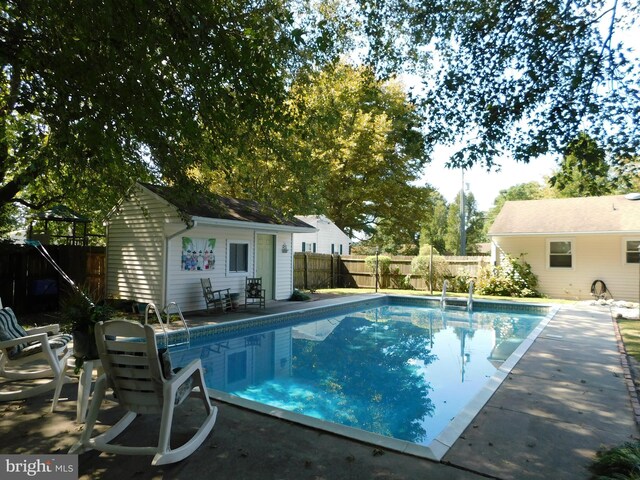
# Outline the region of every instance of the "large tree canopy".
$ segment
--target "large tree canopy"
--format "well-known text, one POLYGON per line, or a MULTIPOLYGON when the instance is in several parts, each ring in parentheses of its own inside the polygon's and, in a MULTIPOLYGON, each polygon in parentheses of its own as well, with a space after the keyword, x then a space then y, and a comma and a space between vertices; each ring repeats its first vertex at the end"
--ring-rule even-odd
POLYGON ((345 0, 165 0, 64 2, 0 0, 0 207, 12 202, 39 208, 60 201, 84 211, 108 209, 133 179, 158 179, 178 184, 221 183, 225 189, 264 201, 277 192, 278 203, 294 211, 304 206, 329 215, 342 227, 356 231, 401 218, 398 210, 414 192, 404 186, 416 177, 432 144, 459 144, 452 165, 493 164, 504 152, 523 162, 547 152, 560 153, 583 131, 606 151, 607 157, 628 169, 640 151, 640 61, 621 41, 635 37, 631 29, 640 12, 640 5, 630 0, 503 0, 345 0), (369 77, 357 90, 337 77, 324 81, 339 56, 369 77), (413 72, 422 83, 412 99, 383 82, 402 71, 413 72), (336 136, 315 135, 335 127, 336 136))
POLYGON ((397 234, 393 241, 399 244, 414 243, 425 200, 429 189, 413 186, 428 158, 424 138, 420 130, 420 118, 414 105, 398 81, 378 81, 370 68, 353 66, 337 61, 318 71, 301 73, 292 83, 287 100, 283 103, 280 127, 253 137, 247 136, 243 147, 230 153, 228 163, 216 171, 201 174, 221 193, 253 198, 294 214, 325 214, 348 234, 373 234, 382 220, 397 234))
POLYGON ((285 92, 285 67, 295 59, 295 31, 291 14, 281 0, 255 2, 220 0, 79 2, 17 1, 1 1, 0 35, 0 205, 16 201, 36 208, 64 198, 84 205, 109 206, 134 179, 154 177, 184 183, 190 166, 206 163, 215 169, 220 158, 214 153, 239 141, 236 126, 259 128, 261 119, 271 118, 273 107, 285 92))
POLYGON ((624 158, 638 154, 640 143, 640 65, 638 52, 630 51, 629 40, 637 38, 637 25, 640 3, 629 0, 572 0, 564 2, 549 0, 427 0, 380 0, 373 4, 367 0, 352 0, 365 28, 358 34, 367 41, 364 50, 380 66, 394 70, 401 64, 415 66, 423 80, 428 137, 434 142, 462 145, 452 159, 455 166, 468 166, 477 162, 490 167, 500 154, 509 153, 518 160, 527 161, 547 152, 559 153, 583 130, 616 157, 624 158))

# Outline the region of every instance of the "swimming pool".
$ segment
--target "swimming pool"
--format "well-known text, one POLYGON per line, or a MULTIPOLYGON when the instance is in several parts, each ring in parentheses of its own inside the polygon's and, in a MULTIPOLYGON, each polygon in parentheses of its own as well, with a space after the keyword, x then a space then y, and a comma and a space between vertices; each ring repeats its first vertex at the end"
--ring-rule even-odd
POLYGON ((361 440, 433 459, 439 459, 484 404, 553 313, 549 307, 476 301, 473 314, 454 304, 441 311, 437 301, 416 297, 385 296, 326 309, 311 309, 293 314, 275 315, 242 322, 235 322, 192 332, 191 348, 172 349, 173 362, 180 365, 199 357, 205 367, 207 386, 218 391, 220 399, 361 440))

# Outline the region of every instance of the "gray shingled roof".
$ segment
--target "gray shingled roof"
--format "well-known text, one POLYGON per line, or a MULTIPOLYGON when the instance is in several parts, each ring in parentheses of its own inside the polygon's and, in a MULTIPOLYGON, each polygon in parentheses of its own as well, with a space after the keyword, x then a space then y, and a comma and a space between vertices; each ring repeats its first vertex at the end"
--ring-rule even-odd
POLYGON ((274 209, 263 206, 254 201, 236 199, 219 195, 209 194, 184 194, 171 187, 150 184, 140 182, 140 184, 173 205, 180 211, 188 216, 239 221, 291 227, 307 228, 315 232, 315 228, 292 216, 288 217, 274 209))
POLYGON ((622 195, 611 196, 515 201, 507 201, 503 207, 489 231, 489 235, 555 234, 600 233, 640 233, 640 200, 631 200, 622 195))

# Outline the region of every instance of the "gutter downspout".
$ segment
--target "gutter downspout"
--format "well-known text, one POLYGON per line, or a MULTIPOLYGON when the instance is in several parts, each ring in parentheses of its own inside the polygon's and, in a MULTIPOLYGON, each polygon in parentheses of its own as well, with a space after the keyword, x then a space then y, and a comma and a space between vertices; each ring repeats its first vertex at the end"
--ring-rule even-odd
POLYGON ((164 277, 162 293, 162 305, 163 307, 169 303, 167 298, 168 282, 168 266, 169 244, 171 240, 187 231, 197 227, 198 222, 191 219, 187 223, 185 228, 180 230, 169 236, 165 237, 164 254, 164 277))

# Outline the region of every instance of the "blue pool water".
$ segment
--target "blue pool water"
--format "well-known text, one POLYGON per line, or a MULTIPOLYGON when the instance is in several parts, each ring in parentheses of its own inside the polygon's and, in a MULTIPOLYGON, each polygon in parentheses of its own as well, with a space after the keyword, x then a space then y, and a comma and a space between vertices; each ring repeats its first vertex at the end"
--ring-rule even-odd
POLYGON ((200 358, 205 368, 208 387, 259 403, 323 420, 426 446, 435 439, 483 387, 504 361, 544 318, 545 313, 475 311, 472 315, 462 310, 445 310, 424 306, 384 305, 295 324, 288 323, 208 337, 205 344, 174 352, 174 363, 185 364, 193 358, 200 358))

